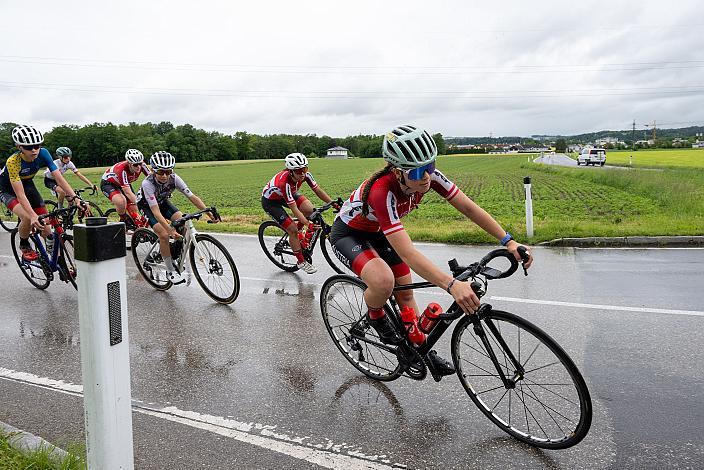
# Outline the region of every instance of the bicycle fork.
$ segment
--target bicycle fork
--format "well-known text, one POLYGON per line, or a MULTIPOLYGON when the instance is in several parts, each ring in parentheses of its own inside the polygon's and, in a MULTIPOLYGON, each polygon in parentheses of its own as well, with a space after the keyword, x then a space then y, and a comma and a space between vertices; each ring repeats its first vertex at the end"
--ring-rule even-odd
POLYGON ((470 316, 473 326, 474 332, 480 339, 484 347, 499 375, 506 389, 514 389, 517 383, 524 378, 525 371, 523 367, 515 357, 511 349, 509 348, 495 324, 488 317, 485 320, 486 325, 491 332, 502 351, 503 355, 509 359, 514 368, 514 375, 510 378, 507 377, 501 365, 488 337, 480 318, 489 313, 492 307, 488 304, 483 304, 475 314, 470 316))

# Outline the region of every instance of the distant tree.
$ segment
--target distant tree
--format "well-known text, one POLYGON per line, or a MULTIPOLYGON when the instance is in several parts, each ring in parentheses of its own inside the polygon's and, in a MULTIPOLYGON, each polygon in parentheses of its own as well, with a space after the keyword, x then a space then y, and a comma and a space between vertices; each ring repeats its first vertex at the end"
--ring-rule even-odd
POLYGON ((438 154, 441 155, 446 154, 447 147, 446 146, 445 141, 441 133, 437 133, 432 135, 433 138, 437 146, 438 150, 438 154))
POLYGON ((561 138, 560 138, 556 140, 555 144, 555 148, 556 152, 564 153, 567 149, 567 144, 565 139, 561 138))

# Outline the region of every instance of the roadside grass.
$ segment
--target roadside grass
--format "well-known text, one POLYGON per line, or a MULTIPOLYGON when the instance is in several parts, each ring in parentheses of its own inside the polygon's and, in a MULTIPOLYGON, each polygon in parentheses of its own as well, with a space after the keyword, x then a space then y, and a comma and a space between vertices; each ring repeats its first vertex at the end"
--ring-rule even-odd
POLYGON ((704 149, 655 149, 653 150, 623 151, 611 150, 607 151, 607 163, 611 165, 630 166, 630 156, 633 155, 632 166, 636 168, 646 168, 650 167, 669 168, 704 168, 704 149))
POLYGON ((79 445, 70 446, 69 456, 59 462, 51 453, 51 448, 42 448, 29 452, 24 453, 17 450, 10 445, 13 435, 0 432, 0 469, 7 470, 82 470, 86 468, 84 456, 85 452, 79 445))
MULTIPOLYGON (((519 239, 532 243, 563 237, 656 235, 694 235, 704 233, 704 168, 667 168, 657 171, 643 169, 586 171, 582 169, 560 168, 529 163, 527 154, 513 155, 457 155, 440 157, 437 166, 469 196, 519 239), (532 186, 535 236, 529 240, 525 238, 524 176, 532 176, 532 186)), ((261 191, 266 182, 284 166, 280 159, 238 162, 210 162, 198 165, 186 164, 177 166, 178 172, 207 205, 217 205, 224 217, 224 224, 200 225, 203 230, 255 233, 260 223, 268 218, 260 206, 261 191)), ((434 193, 430 193, 418 209, 404 219, 404 224, 414 239, 455 243, 495 243, 495 241, 434 193)), ((311 159, 310 168, 315 178, 330 196, 347 198, 363 179, 385 165, 382 159, 361 159, 339 160, 311 159)), ((190 203, 176 192, 174 203, 186 211, 190 210, 190 203)), ((84 169, 84 173, 96 183, 103 169, 84 169)), ((301 191, 316 204, 320 202, 305 184, 301 191)), ((103 208, 110 207, 108 200, 101 195, 95 197, 103 208)), ((80 185, 73 175, 68 176, 72 184, 80 185)))

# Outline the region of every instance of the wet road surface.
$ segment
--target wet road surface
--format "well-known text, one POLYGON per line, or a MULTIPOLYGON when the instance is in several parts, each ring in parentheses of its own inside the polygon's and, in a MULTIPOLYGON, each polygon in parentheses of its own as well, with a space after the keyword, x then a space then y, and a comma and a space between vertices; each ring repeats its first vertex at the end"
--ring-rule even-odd
MULTIPOLYGON (((490 284, 487 299, 494 307, 517 313, 545 329, 569 352, 588 382, 595 410, 590 434, 576 447, 561 451, 545 451, 523 445, 502 432, 475 407, 455 377, 417 382, 403 377, 388 384, 367 380, 342 357, 331 341, 320 318, 319 287, 332 271, 317 252, 318 274, 281 273, 262 255, 256 237, 218 235, 236 260, 243 285, 239 299, 229 307, 213 303, 195 283, 158 293, 140 278, 128 251, 128 296, 136 468, 387 468, 393 465, 411 468, 698 468, 704 467, 704 291, 704 250, 623 250, 535 249, 536 263, 528 278, 520 274, 490 284)), ((0 317, 0 420, 60 444, 83 440, 79 331, 76 294, 69 286, 55 281, 45 292, 34 289, 21 275, 10 250, 8 233, 0 233, 0 271, 2 302, 0 317)), ((421 250, 442 267, 451 256, 467 263, 478 259, 491 248, 421 245, 421 250)), ((448 307, 448 296, 437 289, 417 293, 420 305, 434 300, 448 307)), ((449 358, 449 335, 437 347, 441 354, 449 358)))

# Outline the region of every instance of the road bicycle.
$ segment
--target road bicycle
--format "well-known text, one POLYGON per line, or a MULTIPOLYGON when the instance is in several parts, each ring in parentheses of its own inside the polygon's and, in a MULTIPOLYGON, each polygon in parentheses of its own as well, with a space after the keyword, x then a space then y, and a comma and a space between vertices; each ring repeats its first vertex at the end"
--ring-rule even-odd
MULTIPOLYGON (((317 242, 320 241, 320 246, 324 257, 333 270, 340 274, 350 272, 333 253, 329 238, 331 227, 324 219, 322 214, 333 206, 340 207, 343 202, 339 197, 338 200, 327 203, 315 209, 308 219, 315 227, 311 234, 307 229, 303 235, 302 253, 307 262, 312 263, 312 255, 317 242)), ((258 236, 261 247, 269 259, 279 268, 288 272, 294 272, 298 270, 297 259, 289 243, 289 235, 283 227, 273 220, 268 220, 259 225, 258 236)), ((297 223, 297 219, 293 218, 294 223, 297 223)), ((333 212, 339 212, 339 208, 333 212)))
MULTIPOLYGON (((10 210, 3 206, 2 211, 0 211, 0 226, 7 231, 10 232, 19 224, 19 218, 10 210)), ((90 209, 90 213, 83 209, 78 210, 75 215, 79 223, 83 223, 85 216, 103 216, 103 211, 98 205, 91 201, 83 199, 84 203, 88 205, 90 209)), ((86 191, 90 191, 90 195, 95 195, 96 191, 93 186, 78 189, 74 189, 75 194, 80 198, 82 193, 86 191)), ((54 211, 57 207, 57 202, 50 199, 45 199, 44 204, 48 212, 54 211)), ((52 191, 53 196, 57 195, 55 191, 52 191)))
MULTIPOLYGON (((418 380, 425 379, 429 370, 436 382, 441 379, 428 358, 428 353, 455 320, 459 320, 454 329, 451 340, 452 360, 462 386, 477 407, 497 426, 520 441, 544 449, 562 449, 577 445, 586 435, 591 425, 592 405, 588 388, 579 370, 567 354, 549 335, 533 324, 514 314, 494 309, 488 304, 482 304, 475 314, 466 316, 455 302, 442 314, 429 332, 424 343, 415 348, 407 338, 396 301, 392 297, 383 308, 404 340, 400 345, 383 344, 368 322, 363 294, 366 286, 359 278, 337 274, 323 284, 320 297, 321 311, 327 330, 336 346, 351 364, 366 376, 381 381, 391 381, 403 375, 418 380)), ((505 278, 517 271, 519 263, 507 249, 496 249, 479 261, 468 266, 459 266, 456 260, 449 261, 450 271, 458 281, 470 280, 476 295, 481 298, 486 292, 489 280, 505 278), (490 262, 502 265, 509 263, 507 270, 489 266, 490 262)), ((434 287, 429 281, 395 286, 394 291, 434 287)))
POLYGON ((57 209, 39 217, 39 221, 50 220, 52 227, 53 247, 48 252, 40 234, 34 228, 30 235, 29 241, 31 248, 39 254, 38 259, 31 261, 25 260, 19 247, 19 234, 18 230, 13 230, 11 236, 11 243, 14 256, 23 274, 32 285, 39 289, 46 289, 55 278, 53 273, 58 273, 59 280, 69 283, 77 290, 77 284, 76 280, 77 274, 74 252, 73 236, 65 232, 73 227, 73 218, 79 210, 78 206, 72 205, 67 208, 57 209))
MULTIPOLYGON (((206 293, 217 302, 227 304, 234 302, 239 295, 240 281, 237 269, 231 256, 225 247, 211 235, 198 233, 193 224, 192 220, 201 218, 204 213, 211 213, 217 220, 221 220, 215 206, 182 217, 172 222, 173 227, 182 232, 183 238, 170 241, 172 258, 179 272, 186 274, 186 282, 190 283, 191 273, 186 272, 186 257, 189 257, 192 274, 206 293)), ((158 290, 167 290, 174 284, 166 277, 166 268, 159 250, 159 239, 155 232, 147 228, 138 228, 132 236, 131 249, 135 264, 146 281, 158 290)))
MULTIPOLYGON (((85 217, 89 216, 98 217, 102 217, 104 214, 101 208, 95 203, 82 197, 82 193, 88 192, 92 196, 97 194, 96 188, 92 186, 89 186, 84 188, 74 189, 75 194, 87 205, 90 211, 80 208, 76 213, 76 218, 79 224, 84 223, 85 217)), ((49 212, 54 210, 58 207, 57 202, 46 198, 44 201, 45 206, 49 212)), ((52 195, 57 196, 56 192, 52 190, 52 195)))

